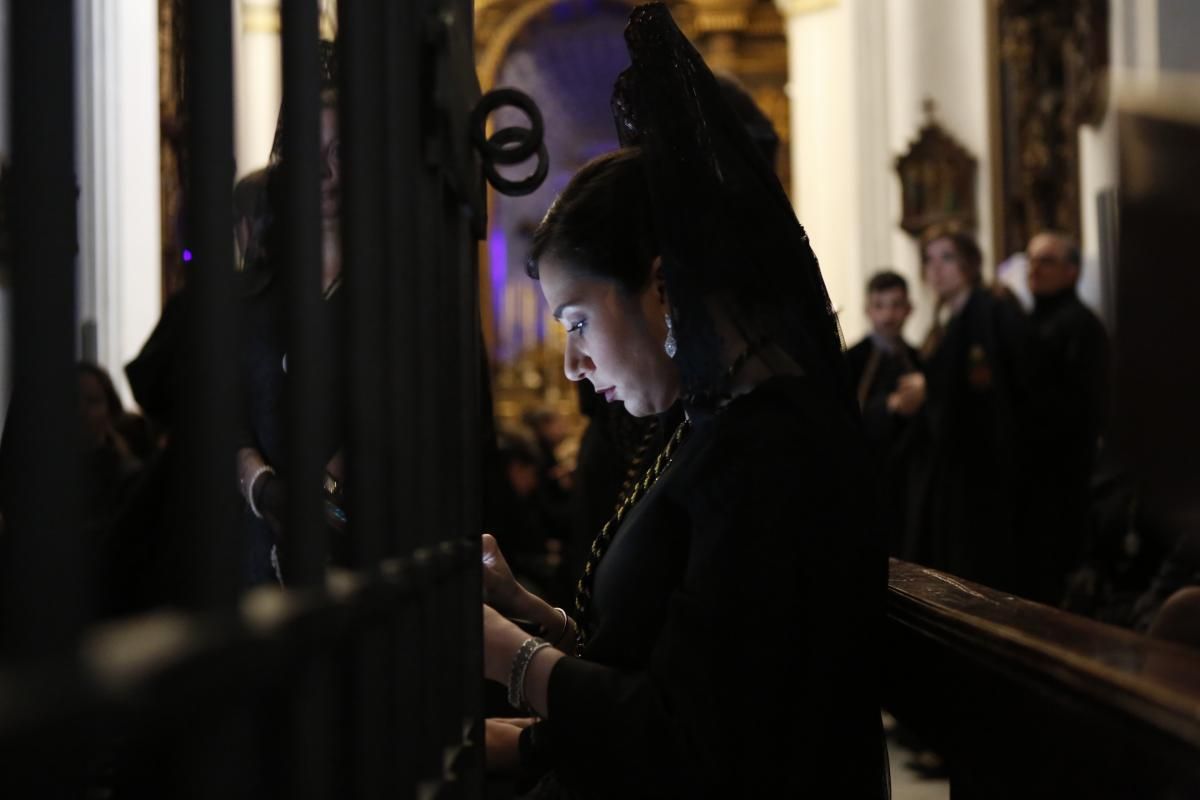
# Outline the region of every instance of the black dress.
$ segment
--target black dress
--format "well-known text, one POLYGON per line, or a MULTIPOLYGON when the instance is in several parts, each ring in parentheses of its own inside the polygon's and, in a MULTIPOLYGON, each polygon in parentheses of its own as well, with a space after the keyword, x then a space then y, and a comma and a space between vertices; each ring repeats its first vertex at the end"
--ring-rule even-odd
POLYGON ((1007 591, 1021 591, 1026 587, 1018 567, 1018 526, 1022 519, 1025 497, 1023 468, 1027 461, 1028 370, 1025 355, 1028 350, 1028 326, 1018 306, 983 289, 975 289, 959 314, 950 320, 935 349, 924 360, 928 399, 916 420, 908 525, 903 558, 1007 591))
POLYGON ((917 350, 901 340, 894 349, 885 349, 878 344, 873 336, 867 336, 845 353, 851 386, 857 389, 872 485, 878 499, 879 521, 891 555, 901 556, 907 519, 907 499, 912 445, 911 418, 894 413, 887 408, 888 397, 898 388, 900 377, 919 370, 920 358, 917 350))
POLYGON ((1073 287, 1055 295, 1036 298, 1032 315, 1034 368, 1029 475, 1030 503, 1022 534, 1029 551, 1036 554, 1037 574, 1029 583, 1031 598, 1057 604, 1063 598, 1067 573, 1083 559, 1087 542, 1087 519, 1091 503, 1091 480, 1099 441, 1107 415, 1108 341, 1103 324, 1079 299, 1073 287))
POLYGON ((693 429, 660 479, 625 519, 596 575, 587 649, 582 659, 561 659, 553 669, 548 688, 549 718, 522 734, 523 767, 553 770, 534 796, 593 797, 822 797, 877 798, 885 795, 885 763, 879 716, 879 635, 886 579, 883 544, 867 522, 870 508, 858 496, 864 470, 859 426, 847 409, 837 409, 805 378, 776 377, 711 416, 693 415, 693 429))
MULTIPOLYGON (((252 285, 255 276, 246 276, 243 296, 240 300, 239 355, 243 396, 241 405, 242 413, 236 434, 236 447, 256 449, 266 463, 272 466, 280 479, 287 480, 287 333, 286 282, 276 278, 261 281, 261 287, 252 285)), ((271 554, 276 538, 265 520, 257 518, 244 505, 243 522, 248 550, 246 578, 250 585, 275 582, 277 577, 271 554)), ((332 408, 330 423, 312 434, 321 436, 318 446, 324 464, 335 455, 342 440, 342 401, 344 382, 341 361, 335 358, 322 372, 324 394, 332 408)), ((320 305, 324 319, 318 322, 330 336, 335 354, 344 312, 344 291, 335 291, 320 305)), ((336 551, 337 540, 330 545, 336 551)))

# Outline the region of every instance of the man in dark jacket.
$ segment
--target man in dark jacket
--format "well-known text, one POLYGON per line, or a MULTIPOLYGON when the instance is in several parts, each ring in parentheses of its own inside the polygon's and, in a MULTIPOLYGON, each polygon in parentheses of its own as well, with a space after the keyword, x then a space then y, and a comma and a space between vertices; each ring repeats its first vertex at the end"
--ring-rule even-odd
POLYGON ((1034 392, 1030 519, 1024 530, 1030 538, 1028 553, 1038 554, 1033 563, 1043 565, 1029 590, 1035 599, 1056 604, 1062 597, 1064 576, 1080 558, 1085 545, 1089 482, 1098 443, 1108 412, 1108 340, 1102 321, 1080 301, 1075 289, 1080 273, 1079 249, 1066 235, 1046 231, 1035 236, 1028 245, 1028 282, 1035 301, 1032 313, 1034 392))
POLYGON ((909 418, 919 409, 924 398, 924 381, 918 369, 919 353, 903 339, 903 327, 912 310, 906 280, 897 273, 885 270, 877 273, 868 281, 866 313, 873 330, 846 353, 851 385, 855 388, 862 414, 863 426, 879 499, 880 523, 888 535, 889 553, 899 556, 906 514, 909 418))

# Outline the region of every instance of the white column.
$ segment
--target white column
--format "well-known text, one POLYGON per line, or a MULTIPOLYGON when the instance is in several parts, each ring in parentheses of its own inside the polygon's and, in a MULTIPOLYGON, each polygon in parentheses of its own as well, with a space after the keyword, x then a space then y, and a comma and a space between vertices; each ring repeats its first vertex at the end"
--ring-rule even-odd
POLYGON ((82 324, 92 320, 96 327, 96 360, 111 373, 125 402, 132 401, 122 368, 139 351, 161 312, 161 270, 158 49, 158 12, 156 0, 76 0, 77 26, 77 142, 80 194, 79 315, 82 324))
POLYGON ((859 106, 854 63, 859 53, 854 40, 853 0, 776 0, 785 20, 788 44, 792 163, 792 198, 799 218, 809 235, 848 343, 860 336, 863 329, 861 291, 862 261, 860 192, 857 139, 859 106))
POLYGON ((1099 312, 1107 310, 1100 273, 1099 226, 1096 197, 1100 191, 1118 186, 1118 150, 1115 109, 1121 92, 1129 85, 1152 83, 1159 74, 1159 35, 1158 3, 1151 0, 1115 0, 1110 9, 1110 90, 1105 116, 1098 126, 1084 126, 1079 130, 1080 188, 1083 270, 1079 285, 1080 298, 1099 312))
POLYGON ((232 0, 234 17, 235 128, 235 151, 238 178, 266 165, 270 154, 281 98, 281 58, 279 0, 232 0))
MULTIPOLYGON (((976 205, 978 222, 977 239, 983 252, 985 269, 989 271, 1009 254, 991 253, 993 236, 990 159, 990 123, 988 102, 987 27, 987 3, 977 0, 889 0, 883 7, 886 17, 888 74, 889 144, 892 157, 906 151, 925 121, 923 103, 927 98, 934 101, 936 120, 977 159, 976 205)), ((913 239, 896 225, 901 215, 901 194, 893 166, 889 163, 892 257, 895 267, 910 280, 917 308, 905 331, 911 341, 920 341, 928 327, 935 300, 921 282, 918 249, 913 239)))

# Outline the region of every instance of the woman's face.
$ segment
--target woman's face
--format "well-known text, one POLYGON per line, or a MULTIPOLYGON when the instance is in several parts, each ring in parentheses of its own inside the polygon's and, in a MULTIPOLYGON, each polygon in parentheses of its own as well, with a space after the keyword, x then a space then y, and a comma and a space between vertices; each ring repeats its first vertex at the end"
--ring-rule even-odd
POLYGON ((923 270, 925 279, 940 300, 950 300, 969 286, 962 260, 952 240, 945 238, 938 238, 928 243, 923 250, 923 270))
POLYGON ((630 414, 641 417, 665 411, 678 399, 680 388, 679 370, 664 350, 666 305, 654 280, 636 296, 627 295, 614 281, 584 275, 558 259, 548 255, 539 261, 540 284, 548 305, 567 331, 564 367, 567 378, 573 381, 588 379, 607 402, 622 402, 630 414))
POLYGON ((337 106, 327 102, 322 105, 320 118, 321 148, 320 152, 321 180, 321 208, 322 218, 326 220, 336 220, 339 212, 340 204, 340 140, 338 134, 338 125, 337 106))

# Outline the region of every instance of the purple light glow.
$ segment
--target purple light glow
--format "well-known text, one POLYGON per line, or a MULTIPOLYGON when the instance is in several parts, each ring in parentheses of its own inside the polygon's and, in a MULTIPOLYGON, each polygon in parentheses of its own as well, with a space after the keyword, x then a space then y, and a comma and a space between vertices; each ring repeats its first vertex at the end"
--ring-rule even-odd
POLYGON ((184 249, 182 252, 182 261, 186 263, 193 261, 193 255, 191 249, 184 249))
POLYGON ((493 318, 496 322, 498 328, 502 313, 505 288, 507 283, 508 263, 508 248, 504 230, 498 225, 491 230, 488 241, 489 265, 493 318))

